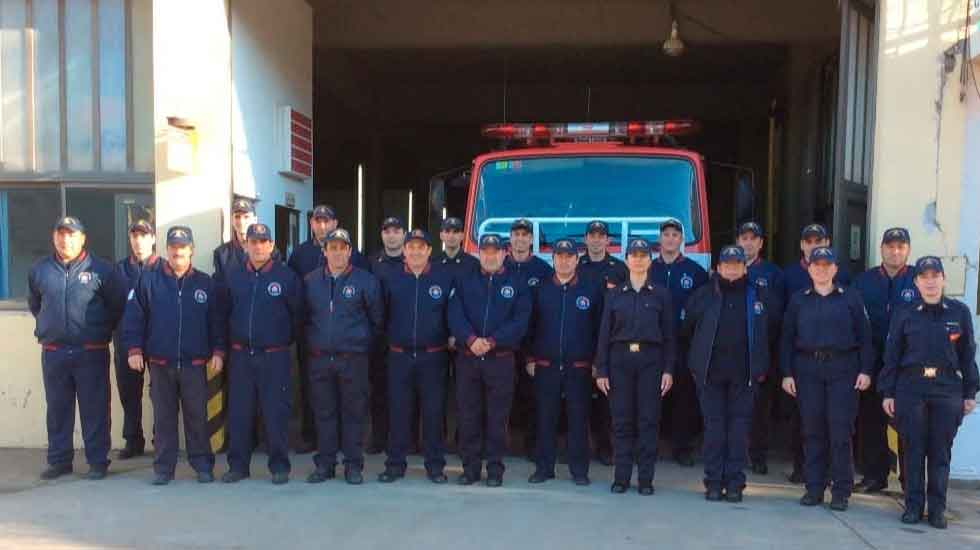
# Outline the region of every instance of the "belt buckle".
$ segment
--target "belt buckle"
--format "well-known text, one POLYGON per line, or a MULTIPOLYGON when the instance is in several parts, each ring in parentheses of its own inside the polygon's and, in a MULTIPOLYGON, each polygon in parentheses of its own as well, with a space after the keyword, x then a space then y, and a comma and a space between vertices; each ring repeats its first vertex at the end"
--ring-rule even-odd
POLYGON ((929 379, 933 379, 937 377, 938 371, 938 367, 930 367, 926 366, 928 367, 923 367, 922 373, 923 377, 929 379))
POLYGON ((628 348, 629 352, 634 353, 638 353, 640 350, 640 344, 635 342, 629 344, 628 348))

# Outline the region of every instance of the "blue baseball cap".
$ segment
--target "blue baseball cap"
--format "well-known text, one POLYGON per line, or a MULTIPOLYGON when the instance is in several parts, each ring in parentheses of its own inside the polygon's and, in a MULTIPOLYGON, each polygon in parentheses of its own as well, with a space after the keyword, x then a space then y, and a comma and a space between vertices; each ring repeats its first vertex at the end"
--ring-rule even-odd
POLYGON ((340 241, 345 243, 350 247, 352 243, 351 238, 349 232, 345 229, 339 228, 329 232, 324 240, 324 248, 330 242, 336 241, 340 241))
POLYGON ((194 242, 192 229, 186 226, 174 226, 169 229, 167 233, 166 244, 169 246, 193 245, 194 242))
POLYGON ((593 220, 587 224, 586 230, 586 234, 595 233, 599 233, 603 235, 608 235, 608 225, 606 222, 599 220, 593 220))
POLYGON ((523 230, 533 233, 533 223, 529 220, 525 218, 519 218, 513 222, 510 228, 510 231, 523 230))
POLYGON ((499 236, 495 234, 484 234, 480 239, 479 243, 479 247, 481 250, 487 248, 496 248, 500 249, 503 248, 503 243, 499 236))
POLYGON ((231 211, 234 215, 234 213, 254 213, 254 204, 251 200, 243 198, 233 200, 231 211))
POLYGON ((336 219, 336 214, 332 207, 325 205, 317 205, 313 210, 312 214, 312 218, 318 218, 331 220, 336 219))
POLYGON ((271 240, 271 231, 267 225, 260 223, 254 223, 249 226, 246 232, 246 240, 271 240))
POLYGON ((754 221, 748 221, 741 224, 738 228, 737 232, 737 236, 740 236, 746 233, 752 233, 756 236, 761 238, 764 237, 764 232, 760 224, 754 221))
POLYGON ((829 238, 829 233, 826 227, 821 224, 813 223, 804 227, 801 233, 801 241, 811 237, 817 237, 821 239, 829 238))
POLYGON ((937 273, 944 274, 944 268, 941 258, 934 256, 925 256, 918 259, 915 264, 915 273, 918 274, 928 271, 934 271, 937 273))
POLYGON ((673 228, 682 233, 684 232, 682 223, 678 219, 674 218, 669 218, 661 223, 659 229, 661 233, 665 230, 669 228, 673 228))
POLYGON ((400 218, 393 216, 389 216, 383 220, 381 227, 382 231, 392 227, 403 229, 405 227, 400 218))
POLYGON ((566 238, 562 238, 555 241, 552 248, 553 254, 566 254, 577 255, 578 251, 576 246, 573 240, 566 238))
POLYGON ((456 217, 448 217, 442 221, 441 226, 441 231, 458 230, 463 230, 463 222, 460 218, 456 217))
POLYGON ((889 229, 888 229, 883 233, 882 240, 882 244, 886 244, 892 242, 901 242, 909 244, 910 242, 910 233, 906 228, 898 227, 894 227, 889 229))
POLYGON ((130 233, 141 233, 153 235, 155 231, 152 225, 148 221, 144 219, 140 219, 131 224, 128 231, 130 233))
POLYGON ((54 228, 55 231, 62 229, 67 229, 74 232, 85 232, 85 228, 80 219, 73 216, 66 216, 61 218, 55 223, 54 228))
POLYGON ((430 246, 431 246, 431 241, 429 235, 423 230, 418 228, 413 230, 407 235, 406 239, 406 243, 415 240, 421 241, 430 246))
POLYGON ((722 248, 719 255, 719 263, 732 262, 746 263, 746 257, 744 249, 740 246, 734 245, 729 245, 722 248))
POLYGON ((635 252, 643 252, 649 254, 651 253, 651 243, 645 239, 639 238, 630 241, 627 250, 627 255, 632 254, 635 252))
POLYGON ((820 261, 825 261, 831 263, 836 263, 836 255, 833 249, 830 247, 821 246, 814 249, 811 253, 809 259, 810 264, 820 261))

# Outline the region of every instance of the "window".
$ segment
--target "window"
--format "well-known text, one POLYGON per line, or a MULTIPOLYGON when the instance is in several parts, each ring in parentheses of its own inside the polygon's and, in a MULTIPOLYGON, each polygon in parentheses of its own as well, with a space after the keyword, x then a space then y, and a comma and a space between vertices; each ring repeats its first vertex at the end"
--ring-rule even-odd
POLYGON ((147 190, 133 189, 128 190, 67 186, 65 190, 66 215, 78 217, 85 225, 86 229, 88 250, 97 256, 112 261, 121 259, 128 255, 128 226, 138 219, 146 219, 152 223, 155 222, 152 193, 147 190))
POLYGON ((33 185, 29 188, 0 188, 0 299, 23 299, 27 293, 27 275, 34 262, 52 251, 51 237, 53 225, 61 214, 60 190, 55 186, 40 187, 33 185))

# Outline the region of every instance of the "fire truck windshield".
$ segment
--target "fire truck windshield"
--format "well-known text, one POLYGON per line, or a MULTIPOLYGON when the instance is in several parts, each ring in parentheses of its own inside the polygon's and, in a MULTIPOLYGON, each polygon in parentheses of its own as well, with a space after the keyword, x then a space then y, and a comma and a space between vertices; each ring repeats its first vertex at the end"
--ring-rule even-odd
POLYGON ((590 219, 607 221, 612 242, 616 246, 623 242, 625 228, 629 238, 642 237, 657 241, 660 220, 667 217, 678 218, 685 228, 685 240, 688 245, 699 241, 701 234, 694 166, 684 158, 645 156, 570 156, 519 158, 486 162, 481 169, 473 207, 474 221, 471 231, 474 241, 483 233, 493 233, 507 237, 512 220, 519 218, 527 218, 538 223, 540 243, 545 246, 565 236, 581 243, 586 224, 590 219))

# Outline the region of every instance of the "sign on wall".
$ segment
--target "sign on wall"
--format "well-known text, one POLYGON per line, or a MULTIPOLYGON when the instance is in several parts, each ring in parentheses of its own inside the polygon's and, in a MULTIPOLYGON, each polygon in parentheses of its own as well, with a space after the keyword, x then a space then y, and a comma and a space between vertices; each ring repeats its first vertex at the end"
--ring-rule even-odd
POLYGON ((281 167, 279 173, 287 177, 301 181, 305 181, 312 177, 313 169, 313 131, 311 118, 289 106, 281 107, 280 116, 281 167))

